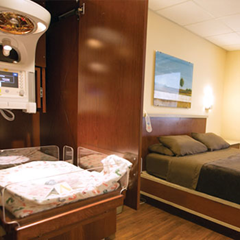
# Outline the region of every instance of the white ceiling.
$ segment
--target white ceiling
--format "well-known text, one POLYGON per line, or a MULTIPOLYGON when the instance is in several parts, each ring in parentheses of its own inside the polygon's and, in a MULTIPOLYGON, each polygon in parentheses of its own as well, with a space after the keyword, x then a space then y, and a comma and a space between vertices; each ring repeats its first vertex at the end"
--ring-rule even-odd
POLYGON ((240 0, 149 0, 149 8, 158 14, 172 21, 194 33, 223 48, 229 51, 240 50, 240 0))

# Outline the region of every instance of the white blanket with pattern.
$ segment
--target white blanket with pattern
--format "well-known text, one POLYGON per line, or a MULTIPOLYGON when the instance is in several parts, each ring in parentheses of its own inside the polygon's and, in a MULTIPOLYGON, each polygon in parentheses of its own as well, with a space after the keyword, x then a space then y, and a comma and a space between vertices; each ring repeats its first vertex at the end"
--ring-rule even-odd
POLYGON ((60 161, 35 161, 18 166, 6 169, 0 171, 0 176, 1 202, 6 208, 8 210, 17 217, 24 217, 29 215, 35 213, 56 207, 83 199, 102 194, 115 190, 119 187, 121 178, 128 173, 128 171, 132 164, 128 161, 115 155, 111 155, 102 160, 103 168, 102 172, 87 171, 66 162, 60 161))

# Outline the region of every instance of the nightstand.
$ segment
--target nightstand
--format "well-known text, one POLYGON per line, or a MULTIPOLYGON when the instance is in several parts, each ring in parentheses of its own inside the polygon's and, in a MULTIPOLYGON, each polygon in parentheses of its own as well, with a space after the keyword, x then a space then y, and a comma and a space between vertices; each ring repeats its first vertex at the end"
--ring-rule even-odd
POLYGON ((226 140, 225 141, 229 143, 231 148, 235 148, 240 149, 240 141, 226 140))

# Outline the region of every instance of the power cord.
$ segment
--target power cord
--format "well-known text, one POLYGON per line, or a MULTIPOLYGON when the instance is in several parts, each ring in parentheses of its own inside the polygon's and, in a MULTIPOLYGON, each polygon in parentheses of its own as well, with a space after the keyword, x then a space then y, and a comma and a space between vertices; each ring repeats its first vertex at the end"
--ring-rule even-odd
POLYGON ((4 109, 0 109, 0 112, 3 117, 7 120, 9 121, 13 121, 15 118, 15 117, 14 113, 10 110, 4 109), (9 116, 4 112, 6 112, 11 116, 9 116))

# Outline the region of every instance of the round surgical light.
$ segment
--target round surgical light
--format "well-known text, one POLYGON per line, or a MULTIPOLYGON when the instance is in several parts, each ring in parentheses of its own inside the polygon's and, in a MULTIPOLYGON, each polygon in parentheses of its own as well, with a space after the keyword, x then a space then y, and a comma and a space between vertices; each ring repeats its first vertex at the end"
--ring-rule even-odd
POLYGON ((22 35, 30 33, 33 31, 34 31, 35 27, 34 22, 27 17, 23 15, 16 13, 11 12, 7 12, 3 11, 5 12, 0 12, 0 31, 7 33, 15 34, 18 35, 22 35))

